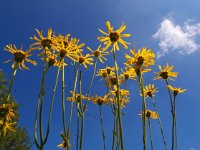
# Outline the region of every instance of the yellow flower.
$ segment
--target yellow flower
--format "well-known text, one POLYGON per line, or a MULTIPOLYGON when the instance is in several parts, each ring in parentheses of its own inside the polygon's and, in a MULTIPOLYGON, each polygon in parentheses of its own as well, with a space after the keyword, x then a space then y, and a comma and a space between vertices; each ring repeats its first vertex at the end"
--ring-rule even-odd
POLYGON ((101 63, 105 63, 102 61, 104 60, 102 59, 107 60, 104 56, 109 54, 109 52, 107 52, 105 48, 101 48, 101 45, 99 45, 99 46, 96 50, 92 50, 90 47, 87 47, 88 50, 93 53, 94 57, 98 58, 101 63))
POLYGON ((0 121, 0 131, 3 131, 3 133, 1 133, 0 134, 3 134, 4 137, 7 133, 9 131, 15 132, 16 130, 13 126, 17 125, 16 124, 16 122, 10 122, 12 123, 5 121, 7 122, 5 122, 1 120, 0 121))
POLYGON ((123 69, 121 75, 120 73, 120 78, 123 78, 125 80, 132 79, 130 80, 135 80, 136 78, 136 74, 135 73, 131 73, 131 71, 126 70, 124 73, 123 69))
POLYGON ((149 85, 145 86, 144 91, 144 96, 146 97, 150 97, 151 99, 154 95, 155 97, 155 93, 158 92, 156 88, 155 89, 154 84, 147 84, 149 85))
POLYGON ((59 149, 64 148, 65 149, 70 147, 71 146, 69 142, 67 141, 69 140, 63 140, 61 144, 57 145, 57 147, 61 148, 59 149))
POLYGON ((151 49, 141 48, 143 49, 138 49, 138 52, 135 51, 135 49, 131 49, 130 52, 133 55, 131 56, 126 54, 125 57, 127 60, 126 65, 135 65, 135 64, 139 66, 142 66, 146 67, 154 65, 155 61, 155 55, 151 49))
POLYGON ((99 96, 91 97, 92 102, 95 104, 102 105, 102 104, 106 104, 106 106, 109 102, 108 96, 106 95, 104 95, 104 97, 99 96))
POLYGON ((11 104, 1 104, 0 107, 0 119, 4 119, 5 117, 6 121, 10 121, 18 116, 16 116, 16 111, 14 109, 14 103, 9 103, 11 104))
POLYGON ((182 93, 186 91, 186 89, 176 88, 178 87, 173 87, 170 85, 168 85, 169 90, 173 91, 174 96, 177 96, 179 94, 177 93, 182 93))
POLYGON ((87 69, 88 68, 87 65, 93 65, 93 57, 92 59, 90 54, 86 54, 85 57, 81 52, 79 55, 75 55, 75 57, 76 59, 74 60, 80 64, 85 65, 83 66, 87 69))
POLYGON ((85 45, 84 43, 80 44, 79 43, 80 40, 79 40, 75 38, 71 38, 70 42, 68 39, 69 36, 68 35, 64 36, 60 35, 56 38, 55 37, 54 43, 56 44, 52 45, 52 48, 56 50, 59 54, 60 58, 68 57, 69 58, 72 60, 75 60, 75 56, 76 56, 82 51, 81 48, 85 45))
MULTIPOLYGON (((158 113, 154 111, 148 110, 147 108, 145 115, 148 119, 152 119, 150 118, 154 119, 158 119, 159 117, 158 113)), ((142 116, 142 112, 138 115, 142 116)))
POLYGON ((169 67, 168 62, 165 67, 164 66, 163 70, 161 65, 158 66, 160 71, 161 72, 156 72, 154 73, 158 75, 154 78, 154 80, 161 79, 161 78, 164 79, 169 79, 174 80, 171 78, 176 78, 178 74, 178 72, 172 72, 172 71, 174 68, 174 66, 170 66, 169 67))
POLYGON ((5 46, 4 50, 9 52, 13 54, 14 56, 15 57, 8 60, 5 62, 3 63, 5 63, 9 62, 13 60, 15 62, 12 64, 12 68, 20 67, 18 68, 22 69, 23 68, 28 70, 30 69, 26 66, 25 65, 25 61, 26 61, 34 65, 38 64, 34 61, 27 58, 33 54, 30 54, 30 53, 32 49, 28 49, 27 51, 23 51, 21 46, 20 50, 19 48, 18 50, 15 45, 9 44, 11 45, 6 45, 6 48, 5 46))
POLYGON ((133 76, 139 76, 140 74, 144 74, 144 73, 152 71, 151 70, 151 69, 138 66, 139 65, 134 65, 133 67, 129 67, 125 68, 127 69, 127 73, 128 72, 133 76))
MULTIPOLYGON (((31 39, 36 41, 35 43, 31 44, 31 48, 32 46, 34 50, 35 49, 41 50, 43 47, 43 49, 47 49, 49 50, 52 46, 53 43, 52 38, 52 32, 53 32, 51 28, 49 30, 48 28, 48 33, 46 37, 43 36, 42 31, 40 31, 36 29, 36 31, 39 37, 36 37, 34 34, 34 36, 29 39, 31 39)), ((44 53, 43 51, 42 53, 44 53)))
MULTIPOLYGON (((113 26, 112 28, 110 23, 108 20, 106 23, 106 28, 107 26, 108 33, 105 32, 100 29, 99 30, 101 33, 105 35, 106 36, 98 37, 98 39, 99 41, 104 43, 104 45, 106 45, 105 49, 108 49, 111 45, 112 43, 116 48, 116 50, 120 50, 119 49, 118 43, 120 43, 123 47, 127 49, 129 47, 126 45, 130 43, 125 42, 122 38, 130 37, 132 35, 128 34, 122 34, 122 32, 126 29, 126 25, 124 25, 124 22, 121 27, 115 31, 114 30, 113 26)), ((113 50, 112 48, 111 52, 113 50)))
POLYGON ((85 96, 80 94, 75 93, 77 94, 73 93, 75 92, 70 91, 71 97, 67 97, 67 100, 74 102, 77 102, 78 104, 81 100, 85 100, 89 99, 85 96))

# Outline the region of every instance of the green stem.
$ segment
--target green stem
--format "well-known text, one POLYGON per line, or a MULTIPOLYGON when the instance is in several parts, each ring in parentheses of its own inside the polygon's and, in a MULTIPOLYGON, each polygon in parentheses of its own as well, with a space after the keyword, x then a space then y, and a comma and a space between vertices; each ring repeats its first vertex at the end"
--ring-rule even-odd
POLYGON ((113 127, 114 125, 113 130, 113 135, 112 146, 112 150, 114 150, 115 144, 116 130, 116 114, 117 114, 115 105, 113 103, 113 112, 114 118, 114 122, 113 127))
POLYGON ((13 85, 16 73, 17 73, 17 70, 19 65, 18 62, 14 69, 13 73, 12 78, 8 92, 6 103, 8 103, 10 100, 11 92, 13 85))
POLYGON ((50 121, 52 113, 53 107, 55 96, 56 89, 57 87, 59 74, 60 70, 60 66, 59 65, 57 72, 56 79, 53 90, 52 95, 52 97, 50 107, 48 118, 48 122, 46 134, 45 138, 44 143, 45 144, 48 138, 49 133, 50 129, 50 121))
POLYGON ((177 150, 178 148, 178 142, 177 129, 176 116, 176 96, 174 96, 174 124, 175 128, 174 126, 175 138, 175 149, 177 150))
POLYGON ((171 149, 174 150, 174 111, 173 107, 172 96, 170 91, 168 87, 169 85, 167 78, 165 81, 166 81, 167 89, 168 89, 168 93, 170 97, 171 110, 172 118, 172 144, 171 149))
MULTIPOLYGON (((165 150, 167 150, 167 146, 164 134, 161 121, 159 114, 158 116, 158 120, 160 127, 160 129, 162 136, 163 141, 165 146, 165 150)), ((154 108, 154 109, 157 113, 158 115, 158 112, 155 101, 154 101, 153 97, 151 97, 154 108)))
POLYGON ((150 133, 150 138, 151 146, 151 150, 153 150, 153 146, 152 133, 152 129, 151 125, 150 118, 148 118, 149 129, 150 133))
POLYGON ((104 150, 106 150, 106 144, 105 135, 103 122, 102 111, 102 106, 101 105, 99 106, 100 118, 102 131, 102 135, 104 147, 104 150))
POLYGON ((77 109, 77 131, 76 144, 76 150, 79 150, 79 143, 78 145, 79 141, 79 122, 80 118, 78 110, 78 107, 77 109))
POLYGON ((115 45, 113 43, 113 54, 114 60, 115 72, 117 83, 117 95, 116 93, 117 97, 117 107, 118 105, 117 110, 117 118, 119 122, 119 128, 120 136, 121 150, 124 150, 124 146, 123 135, 122 125, 121 116, 120 99, 120 88, 118 74, 118 68, 117 64, 116 55, 115 45))
MULTIPOLYGON (((73 113, 73 102, 71 102, 70 105, 70 113, 68 127, 67 134, 68 140, 70 137, 70 132, 71 124, 73 113)), ((75 93, 76 93, 76 88, 78 77, 78 73, 80 65, 78 65, 77 70, 76 68, 75 75, 74 86, 73 93, 75 93)), ((76 98, 76 94, 75 94, 75 98, 76 98)))
MULTIPOLYGON (((67 137, 66 125, 65 114, 65 80, 64 76, 65 74, 64 65, 62 65, 62 120, 64 132, 64 136, 67 137)), ((62 61, 64 61, 63 59, 62 61)))
POLYGON ((143 129, 143 149, 146 150, 146 102, 144 94, 144 88, 143 81, 141 73, 141 67, 140 70, 138 77, 140 89, 142 96, 142 115, 143 129))
POLYGON ((81 129, 80 142, 80 150, 82 150, 83 137, 84 129, 84 112, 81 117, 81 129))

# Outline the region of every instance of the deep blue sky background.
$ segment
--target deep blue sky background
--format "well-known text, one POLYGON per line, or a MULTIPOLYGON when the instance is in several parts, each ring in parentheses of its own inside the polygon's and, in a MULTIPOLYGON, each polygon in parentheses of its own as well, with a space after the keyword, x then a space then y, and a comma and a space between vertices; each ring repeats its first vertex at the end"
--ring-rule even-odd
MULTIPOLYGON (((160 27, 160 23, 166 18, 170 18, 176 24, 183 26, 188 19, 192 19, 196 23, 200 22, 200 10, 199 8, 200 2, 196 0, 176 1, 171 0, 165 1, 154 0, 148 1, 142 0, 138 1, 134 0, 58 0, 5 0, 7 1, 0 0, 0 66, 7 75, 10 80, 12 72, 11 64, 3 64, 3 62, 12 56, 3 50, 5 45, 10 43, 16 44, 19 48, 22 44, 24 48, 28 48, 32 41, 28 38, 36 34, 35 29, 43 30, 46 35, 47 28, 52 28, 57 33, 65 34, 70 33, 72 37, 77 37, 88 46, 94 49, 100 44, 96 37, 100 35, 98 28, 105 29, 105 24, 106 20, 110 20, 112 25, 117 28, 124 22, 127 26, 126 32, 133 35, 125 41, 131 42, 130 48, 134 46, 138 48, 145 46, 152 49, 155 53, 161 50, 159 46, 159 40, 152 37, 160 27)), ((156 60, 156 65, 152 68, 154 72, 158 71, 157 64, 165 65, 168 61, 168 63, 175 66, 175 71, 180 72, 179 76, 173 84, 187 89, 187 92, 182 95, 178 96, 177 105, 177 120, 179 141, 179 150, 200 150, 199 138, 200 132, 199 102, 199 79, 200 69, 199 57, 200 53, 198 48, 191 55, 182 55, 176 52, 180 47, 162 57, 156 60)), ((38 60, 38 66, 34 67, 28 64, 30 71, 18 71, 13 89, 13 94, 17 102, 20 103, 20 125, 26 127, 33 142, 33 125, 35 113, 35 109, 42 71, 42 62, 34 55, 32 59, 38 60)), ((141 97, 139 97, 139 91, 136 80, 128 82, 128 88, 131 92, 131 99, 129 105, 122 111, 126 114, 123 118, 123 123, 125 143, 125 149, 130 150, 134 149, 138 150, 142 149, 142 135, 141 120, 138 114, 141 108, 141 97)), ((99 150, 103 149, 98 111, 98 107, 90 103, 86 114, 84 144, 84 150, 99 150)), ((169 101, 164 81, 152 81, 153 73, 144 75, 145 83, 155 83, 159 90, 156 100, 162 121, 167 140, 168 146, 170 146, 171 121, 169 101)), ((61 102, 60 95, 61 93, 59 85, 52 119, 52 126, 50 136, 45 148, 45 150, 56 149, 61 140, 59 134, 62 130, 61 121, 61 102)), ((112 124, 112 117, 110 109, 105 106, 103 110, 108 150, 111 146, 112 124)), ((153 131, 153 139, 156 150, 164 149, 157 120, 152 121, 153 131)), ((99 84, 99 78, 96 78, 93 87, 92 94, 105 94, 103 83, 99 84)), ((51 90, 54 82, 56 69, 54 67, 48 75, 47 84, 47 90, 51 90)), ((67 89, 66 94, 73 88, 73 78, 67 75, 66 80, 67 89)), ((121 67, 124 60, 124 54, 130 51, 122 49, 117 55, 121 67)), ((83 80, 84 88, 87 88, 87 83, 90 78, 91 68, 87 73, 83 72, 84 79, 83 80)), ((112 57, 109 56, 108 65, 113 65, 112 57)), ((200 43, 197 35, 195 38, 196 43, 200 43)), ((72 135, 75 142, 75 127, 72 135)), ((48 92, 46 101, 51 96, 48 92)), ((150 109, 152 104, 147 100, 150 109)), ((65 73, 70 74, 69 68, 65 73)), ((75 120, 72 124, 75 126, 75 120)), ((32 149, 36 149, 34 145, 32 149)))

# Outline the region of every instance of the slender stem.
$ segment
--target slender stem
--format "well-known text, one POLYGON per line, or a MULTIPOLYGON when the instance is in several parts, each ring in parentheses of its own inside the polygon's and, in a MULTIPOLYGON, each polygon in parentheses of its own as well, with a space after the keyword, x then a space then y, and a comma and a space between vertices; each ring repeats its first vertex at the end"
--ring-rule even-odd
MULTIPOLYGON (((160 129, 162 136, 163 141, 165 146, 165 150, 167 150, 167 146, 164 134, 161 121, 159 114, 158 116, 158 120, 160 127, 160 129)), ((154 101, 153 97, 151 97, 154 108, 154 109, 157 113, 158 115, 158 112, 155 101, 154 101)))
POLYGON ((112 150, 114 150, 115 144, 116 130, 116 113, 117 115, 115 104, 113 104, 113 112, 114 118, 114 122, 113 127, 114 125, 113 130, 113 135, 112 146, 112 150))
POLYGON ((78 110, 78 107, 77 110, 77 131, 76 144, 76 150, 80 149, 79 148, 79 143, 78 145, 79 141, 79 122, 80 118, 78 110))
POLYGON ((16 73, 17 73, 17 70, 19 65, 18 62, 14 69, 13 73, 12 78, 8 92, 6 103, 8 103, 10 100, 11 92, 13 85, 16 73))
POLYGON ((106 144, 105 135, 103 122, 102 111, 102 107, 100 104, 99 106, 100 118, 102 131, 102 135, 104 147, 104 150, 106 150, 106 144))
MULTIPOLYGON (((67 134, 68 140, 70 137, 70 130, 71 124, 73 113, 73 102, 71 102, 70 105, 70 113, 68 127, 67 134)), ((80 64, 79 66, 78 64, 77 70, 76 68, 75 75, 74 86, 73 93, 76 93, 76 88, 78 77, 78 73, 80 64)), ((76 99, 76 94, 75 97, 76 99)))
POLYGON ((174 124, 175 128, 174 126, 175 138, 175 149, 177 150, 178 148, 178 142, 177 129, 176 115, 176 96, 174 96, 174 124))
POLYGON ((118 74, 118 68, 117 64, 116 55, 115 45, 113 43, 113 54, 114 60, 115 72, 117 83, 117 95, 116 93, 117 97, 117 118, 119 122, 119 128, 120 136, 121 150, 124 150, 124 146, 123 135, 122 125, 121 116, 120 99, 120 88, 118 74))
POLYGON ((148 120, 149 129, 150 135, 151 149, 152 150, 154 149, 153 146, 152 133, 152 129, 151 125, 150 118, 146 119, 148 120))
POLYGON ((172 119, 172 142, 171 149, 174 150, 174 111, 173 107, 172 96, 170 91, 168 87, 169 84, 167 78, 166 81, 165 79, 168 91, 170 98, 171 109, 172 119))
POLYGON ((81 129, 80 142, 80 150, 82 150, 83 137, 84 127, 84 112, 81 117, 81 129))
POLYGON ((47 141, 50 129, 50 121, 52 113, 54 101, 56 90, 57 87, 59 74, 60 70, 60 66, 59 65, 57 72, 56 79, 53 90, 52 95, 50 107, 48 118, 48 122, 46 134, 44 142, 45 144, 46 142, 47 141))
POLYGON ((144 94, 144 88, 143 81, 141 73, 141 69, 140 67, 140 72, 138 76, 138 81, 139 79, 138 83, 139 82, 140 89, 142 96, 142 116, 143 130, 143 149, 146 150, 146 102, 144 94))
MULTIPOLYGON (((62 65, 62 120, 64 131, 65 138, 67 135, 66 127, 65 112, 65 81, 63 80, 65 80, 64 76, 65 74, 64 65, 62 65)), ((64 61, 63 59, 62 61, 64 61)))

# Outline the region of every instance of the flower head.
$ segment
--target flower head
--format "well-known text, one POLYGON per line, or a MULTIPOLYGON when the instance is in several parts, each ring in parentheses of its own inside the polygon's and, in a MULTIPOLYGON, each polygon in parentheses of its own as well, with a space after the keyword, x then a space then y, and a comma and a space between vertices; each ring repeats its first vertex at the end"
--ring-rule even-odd
POLYGON ((85 57, 81 52, 80 54, 75 56, 76 59, 74 60, 77 62, 81 65, 81 64, 87 69, 88 68, 87 65, 93 65, 93 57, 92 59, 90 54, 86 54, 85 57))
POLYGON ((69 101, 78 103, 82 101, 80 100, 87 100, 88 98, 86 96, 72 92, 73 91, 70 91, 71 97, 67 97, 67 101, 68 99, 69 101))
POLYGON ((106 106, 109 102, 108 95, 104 95, 104 97, 99 96, 91 97, 92 102, 95 104, 97 104, 101 106, 102 104, 106 104, 106 106))
POLYGON ((154 65, 155 61, 155 55, 151 49, 141 48, 143 49, 139 49, 137 53, 135 50, 136 49, 132 49, 131 48, 130 53, 133 55, 131 56, 127 54, 126 53, 125 57, 127 60, 126 65, 135 65, 142 66, 146 67, 154 65))
POLYGON ((101 45, 99 45, 99 47, 95 50, 93 50, 89 47, 87 47, 88 50, 93 53, 94 57, 98 58, 101 63, 105 63, 102 61, 104 60, 102 59, 107 60, 104 56, 108 55, 110 53, 108 52, 107 52, 105 48, 101 48, 101 45))
POLYGON ((34 61, 27 58, 33 54, 30 54, 30 53, 32 49, 28 49, 27 51, 23 51, 21 46, 21 48, 20 49, 16 49, 18 48, 14 45, 10 44, 11 45, 6 45, 6 48, 5 46, 4 50, 9 52, 13 54, 14 58, 12 58, 6 61, 5 63, 9 62, 13 60, 15 62, 12 64, 12 68, 20 67, 18 68, 22 69, 23 68, 28 70, 30 69, 26 66, 25 65, 25 61, 26 61, 34 65, 38 64, 34 61))
POLYGON ((40 31, 36 29, 36 31, 39 37, 36 37, 34 34, 34 36, 29 39, 31 39, 37 42, 34 42, 36 43, 31 44, 31 48, 32 47, 35 49, 41 50, 43 47, 43 49, 47 49, 50 50, 52 46, 53 43, 52 38, 52 32, 53 32, 51 28, 49 30, 48 28, 48 33, 46 37, 44 37, 42 31, 40 31))
MULTIPOLYGON (((145 115, 148 119, 152 119, 150 118, 154 119, 158 119, 159 117, 158 113, 154 111, 149 110, 147 109, 145 113, 145 115)), ((144 112, 142 112, 138 115, 143 116, 142 113, 144 112)))
POLYGON ((170 66, 169 67, 168 62, 165 67, 164 66, 163 70, 161 65, 158 66, 160 71, 161 72, 156 72, 154 73, 158 75, 154 78, 154 80, 161 79, 166 79, 164 80, 169 79, 174 80, 171 78, 176 78, 178 74, 178 72, 172 72, 172 71, 174 68, 174 66, 170 66))
POLYGON ((151 98, 156 95, 154 94, 158 91, 157 90, 154 86, 154 84, 147 84, 149 85, 145 86, 144 91, 144 95, 145 97, 149 97, 151 98))
POLYGON ((178 87, 173 87, 170 85, 168 85, 169 91, 170 89, 173 93, 175 97, 176 96, 180 93, 184 93, 186 90, 187 89, 176 88, 178 87))
MULTIPOLYGON (((116 48, 116 50, 120 50, 119 49, 118 43, 120 43, 123 47, 127 49, 128 48, 127 44, 130 44, 126 42, 122 39, 124 38, 132 36, 129 34, 122 34, 122 32, 126 29, 126 25, 122 24, 122 26, 118 29, 114 31, 114 30, 113 26, 112 28, 110 23, 108 20, 106 23, 106 28, 107 26, 108 33, 105 32, 100 29, 98 30, 104 35, 106 36, 98 37, 98 39, 99 41, 104 43, 104 45, 106 45, 105 49, 108 49, 111 45, 112 43, 116 48)), ((112 48, 111 52, 113 50, 112 48)))

